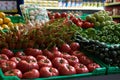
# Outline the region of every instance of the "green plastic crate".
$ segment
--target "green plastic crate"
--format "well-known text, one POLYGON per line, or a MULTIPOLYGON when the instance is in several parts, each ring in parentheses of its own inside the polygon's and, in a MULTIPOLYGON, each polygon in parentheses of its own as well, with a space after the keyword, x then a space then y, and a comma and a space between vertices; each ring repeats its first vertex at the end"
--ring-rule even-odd
MULTIPOLYGON (((92 55, 88 54, 89 55, 93 57, 94 57, 94 59, 104 66, 105 68, 106 66, 106 74, 120 74, 120 67, 116 66, 111 66, 104 63, 104 62, 92 55)), ((92 54, 92 53, 91 52, 91 54, 92 54)))
POLYGON ((25 21, 23 17, 21 16, 6 16, 10 18, 13 23, 25 23, 25 21))

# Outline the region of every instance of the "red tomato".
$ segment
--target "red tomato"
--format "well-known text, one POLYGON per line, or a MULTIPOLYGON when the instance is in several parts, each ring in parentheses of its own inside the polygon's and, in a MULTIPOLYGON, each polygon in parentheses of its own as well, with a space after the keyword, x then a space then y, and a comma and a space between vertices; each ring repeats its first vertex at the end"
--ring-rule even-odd
POLYGON ((42 51, 44 52, 43 53, 46 57, 47 55, 47 59, 48 57, 51 61, 54 57, 54 54, 50 51, 46 49, 42 51))
POLYGON ((75 42, 71 43, 70 46, 71 50, 75 51, 80 49, 80 47, 79 43, 75 42))
POLYGON ((1 68, 3 72, 5 72, 9 70, 17 68, 16 67, 16 63, 12 61, 6 61, 2 63, 1 62, 0 68, 1 68))
POLYGON ((68 16, 69 15, 65 12, 61 13, 61 15, 62 18, 67 18, 68 16))
POLYGON ((76 74, 76 69, 72 66, 68 64, 62 64, 62 65, 58 67, 58 70, 61 75, 67 75, 76 74))
POLYGON ((32 56, 37 57, 38 55, 42 55, 42 50, 36 49, 31 49, 33 48, 29 49, 29 48, 25 50, 25 54, 29 56, 29 55, 32 56))
POLYGON ((68 64, 68 61, 66 59, 59 57, 57 57, 53 59, 52 62, 53 66, 57 68, 61 65, 64 64, 68 64))
POLYGON ((90 72, 94 71, 96 68, 100 68, 100 65, 96 63, 91 63, 87 65, 88 68, 90 72))
POLYGON ((75 23, 78 27, 82 27, 83 26, 83 22, 77 22, 75 23))
POLYGON ((18 63, 17 68, 21 70, 23 73, 32 69, 39 69, 39 65, 37 64, 37 60, 32 56, 27 56, 26 60, 22 60, 18 63))
POLYGON ((23 76, 24 79, 35 78, 39 78, 40 76, 40 74, 38 70, 36 69, 33 69, 29 70, 29 71, 24 73, 23 76))
POLYGON ((45 77, 58 76, 59 74, 58 70, 56 68, 50 67, 42 67, 40 70, 41 77, 45 77))
POLYGON ((89 65, 87 64, 93 63, 93 60, 90 59, 86 56, 83 56, 79 57, 80 64, 81 63, 85 65, 89 65))
POLYGON ((79 22, 78 18, 74 17, 76 18, 72 18, 72 22, 76 24, 79 22))
POLYGON ((76 71, 78 74, 85 73, 89 72, 88 68, 83 64, 75 64, 75 66, 74 66, 76 70, 76 71))
POLYGON ((70 52, 71 48, 70 48, 69 44, 65 43, 61 45, 60 50, 62 52, 68 52, 66 53, 70 52))
POLYGON ((20 63, 18 62, 22 60, 18 57, 13 57, 9 60, 12 61, 13 61, 17 64, 20 63))
POLYGON ((61 14, 58 12, 56 12, 54 16, 55 16, 55 19, 61 18, 61 14))
POLYGON ((15 52, 15 57, 18 57, 22 59, 23 60, 27 57, 24 52, 17 52, 16 54, 15 52))
POLYGON ((70 56, 67 60, 68 61, 70 65, 74 66, 74 65, 79 63, 79 59, 75 56, 74 55, 70 56))
POLYGON ((48 17, 51 19, 49 20, 52 20, 56 18, 54 17, 56 16, 52 15, 48 17))
POLYGON ((42 59, 47 59, 47 57, 43 55, 39 55, 36 57, 37 61, 38 61, 42 59))
POLYGON ((6 76, 16 76, 20 78, 22 78, 22 72, 18 69, 12 69, 7 71, 3 74, 6 76))
POLYGON ((2 54, 0 54, 0 64, 5 61, 9 60, 10 59, 6 56, 8 55, 2 54))
POLYGON ((52 67, 52 62, 48 59, 42 59, 38 61, 39 68, 47 66, 48 67, 52 67))
POLYGON ((61 56, 65 59, 71 58, 70 57, 71 55, 65 52, 61 53, 64 55, 61 56))
POLYGON ((71 54, 78 57, 79 59, 81 56, 85 56, 85 54, 79 51, 73 51, 71 54))
POLYGON ((50 51, 53 52, 54 51, 58 51, 58 47, 54 46, 55 47, 52 47, 50 51))
POLYGON ((92 22, 92 24, 89 22, 85 21, 83 24, 83 28, 89 28, 94 26, 92 22))
POLYGON ((74 15, 70 15, 70 20, 71 20, 76 17, 74 15))
POLYGON ((0 53, 3 54, 5 54, 10 58, 14 56, 14 53, 10 50, 6 48, 3 48, 0 53))

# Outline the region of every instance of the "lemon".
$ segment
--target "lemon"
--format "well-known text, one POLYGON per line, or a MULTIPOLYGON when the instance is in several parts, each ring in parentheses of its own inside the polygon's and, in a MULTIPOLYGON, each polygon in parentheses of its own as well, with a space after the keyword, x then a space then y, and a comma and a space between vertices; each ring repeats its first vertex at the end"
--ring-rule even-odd
POLYGON ((0 25, 3 24, 3 20, 4 19, 0 18, 0 25))
POLYGON ((18 23, 18 26, 23 26, 23 24, 22 23, 18 23))
POLYGON ((14 26, 15 25, 11 22, 9 22, 8 25, 10 27, 14 26))
POLYGON ((4 24, 2 26, 3 29, 9 29, 8 25, 4 24))
POLYGON ((1 12, 0 13, 0 18, 4 18, 5 17, 5 13, 1 12))
POLYGON ((4 17, 4 23, 7 24, 12 21, 11 20, 11 19, 6 17, 5 19, 4 17))

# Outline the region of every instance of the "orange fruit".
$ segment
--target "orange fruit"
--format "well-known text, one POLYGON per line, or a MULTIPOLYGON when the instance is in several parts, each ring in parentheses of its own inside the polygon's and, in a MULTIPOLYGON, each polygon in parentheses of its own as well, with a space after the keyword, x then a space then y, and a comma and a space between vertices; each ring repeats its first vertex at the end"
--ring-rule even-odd
POLYGON ((7 24, 12 21, 11 20, 11 19, 6 17, 5 19, 4 17, 4 23, 7 24))
POLYGON ((3 24, 3 20, 4 19, 0 18, 0 25, 3 24))
POLYGON ((4 18, 6 16, 5 13, 1 12, 0 13, 0 18, 4 18))

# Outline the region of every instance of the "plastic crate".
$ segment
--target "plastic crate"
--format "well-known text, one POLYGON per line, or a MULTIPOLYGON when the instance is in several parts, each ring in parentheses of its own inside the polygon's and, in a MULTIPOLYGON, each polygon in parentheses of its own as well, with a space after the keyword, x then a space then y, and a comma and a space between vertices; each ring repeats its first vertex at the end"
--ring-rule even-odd
POLYGON ((87 54, 89 55, 95 58, 93 59, 97 61, 105 67, 106 67, 106 74, 120 74, 120 67, 116 66, 111 66, 106 64, 98 58, 97 58, 93 55, 87 54))
MULTIPOLYGON (((98 63, 101 67, 102 68, 98 68, 96 69, 92 72, 80 74, 69 75, 61 76, 56 76, 45 78, 36 78, 31 80, 59 80, 70 79, 79 78, 92 76, 105 75, 106 73, 106 67, 104 67, 101 63, 90 56, 90 59, 91 57, 94 61, 94 62, 98 63)), ((16 76, 4 76, 4 75, 1 69, 0 70, 0 78, 3 78, 2 79, 3 80, 21 80, 16 76)), ((15 50, 12 52, 16 52, 19 50, 15 50)), ((24 80, 29 80, 27 79, 21 79, 24 80)), ((22 51, 22 50, 21 49, 21 51, 22 51)), ((89 56, 88 55, 88 57, 89 57, 89 56)), ((1 79, 0 79, 0 80, 1 80, 1 79)))
POLYGON ((10 18, 13 23, 25 23, 25 21, 23 17, 21 16, 6 16, 10 18))

